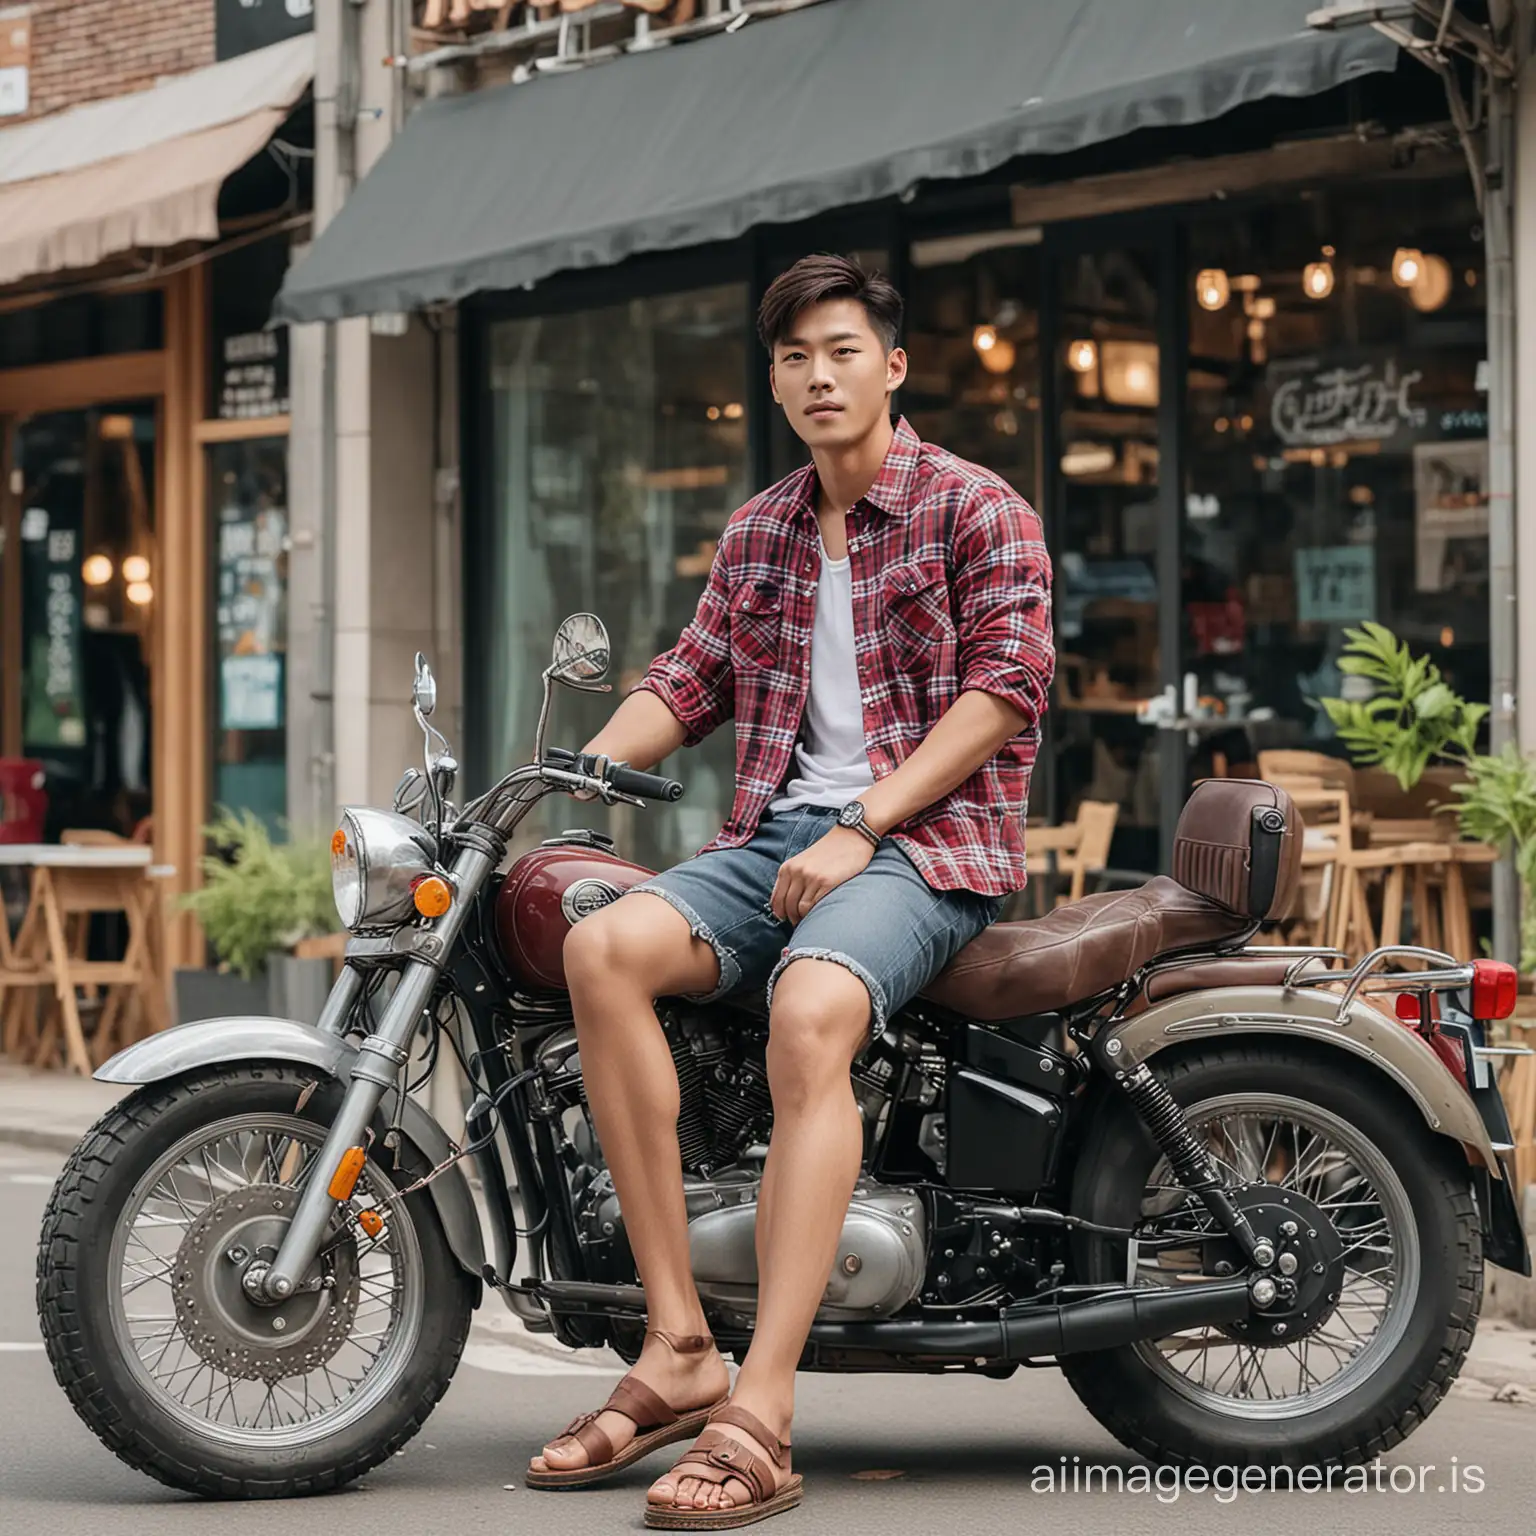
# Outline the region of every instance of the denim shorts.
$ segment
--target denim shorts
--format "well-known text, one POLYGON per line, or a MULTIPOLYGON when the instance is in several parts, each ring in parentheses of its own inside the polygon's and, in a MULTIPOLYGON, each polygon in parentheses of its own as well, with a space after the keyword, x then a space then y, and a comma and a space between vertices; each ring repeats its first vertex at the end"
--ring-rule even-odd
POLYGON ((741 847, 708 851, 630 888, 662 897, 688 920, 694 936, 711 944, 721 965, 718 986, 691 1000, 709 1002, 736 992, 765 986, 769 1007, 778 975, 795 959, 819 959, 843 965, 863 982, 871 997, 873 1034, 879 1035, 891 1015, 920 992, 968 942, 999 917, 1004 900, 963 890, 940 891, 930 887, 897 843, 883 841, 864 870, 823 897, 797 925, 777 919, 769 905, 781 866, 835 827, 836 810, 806 805, 764 817, 752 839, 741 847))

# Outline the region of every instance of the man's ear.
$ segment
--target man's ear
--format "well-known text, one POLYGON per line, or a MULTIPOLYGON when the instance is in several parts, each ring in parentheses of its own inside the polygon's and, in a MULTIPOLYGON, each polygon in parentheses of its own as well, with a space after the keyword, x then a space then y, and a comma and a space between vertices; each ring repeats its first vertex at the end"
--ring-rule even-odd
POLYGON ((770 363, 770 392, 775 403, 783 404, 777 389, 774 364, 770 363))
POLYGON ((895 346, 888 355, 887 362, 888 370, 887 393, 891 394, 901 387, 907 377, 908 359, 904 349, 895 346))

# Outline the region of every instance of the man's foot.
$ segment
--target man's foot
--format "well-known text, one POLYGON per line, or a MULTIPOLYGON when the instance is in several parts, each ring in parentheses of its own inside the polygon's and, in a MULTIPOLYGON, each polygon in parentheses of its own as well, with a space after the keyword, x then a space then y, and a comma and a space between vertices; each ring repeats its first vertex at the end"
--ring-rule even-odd
POLYGON ((648 1490, 647 1519, 667 1511, 729 1511, 750 1504, 774 1503, 792 1484, 798 1489, 800 1479, 791 1472, 788 1418, 782 1414, 763 1418, 734 1396, 726 1408, 716 1412, 695 1447, 648 1490), (733 1461, 745 1475, 737 1476, 730 1468, 733 1461))
MULTIPOLYGON (((688 1336, 653 1330, 647 1332, 639 1359, 624 1380, 646 1388, 681 1417, 715 1405, 726 1395, 730 1384, 725 1362, 706 1336, 688 1336), (699 1348, 686 1348, 696 1338, 702 1341, 699 1348)), ((575 1472, 596 1464, 590 1450, 569 1430, 544 1447, 543 1453, 531 1459, 529 1471, 538 1474, 575 1472)), ((611 1456, 618 1459, 637 1437, 637 1421, 625 1412, 604 1409, 586 1423, 605 1439, 611 1456)), ((623 1382, 615 1395, 623 1393, 623 1382)))

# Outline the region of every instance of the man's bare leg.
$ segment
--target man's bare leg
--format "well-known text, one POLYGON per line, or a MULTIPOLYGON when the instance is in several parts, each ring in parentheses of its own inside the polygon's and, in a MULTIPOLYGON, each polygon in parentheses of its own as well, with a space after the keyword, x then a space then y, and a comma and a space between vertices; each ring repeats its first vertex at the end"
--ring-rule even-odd
MULTIPOLYGON (((768 1072, 774 1107, 774 1123, 758 1207, 756 1241, 759 1275, 759 1308, 752 1343, 733 1390, 732 1401, 752 1413, 783 1441, 790 1440, 796 1369, 815 1313, 822 1300, 862 1159, 863 1133, 848 1070, 870 1027, 871 1005, 865 985, 843 965, 806 958, 787 966, 775 986, 768 1050, 768 1072)), ((752 1497, 745 1484, 733 1479, 722 1485, 665 1475, 651 1487, 650 1501, 699 1508, 737 1506, 752 1497)), ((766 1463, 769 1451, 733 1425, 728 1432, 766 1463)))
MULTIPOLYGON (((627 1235, 646 1294, 648 1327, 683 1334, 709 1333, 691 1273, 678 1132, 679 1088, 672 1056, 652 1005, 658 996, 704 994, 718 984, 719 963, 710 945, 693 937, 687 919, 662 900, 638 892, 586 918, 572 929, 564 948, 564 962, 574 1010, 586 1090, 599 1140, 619 1197, 627 1235)), ((706 1406, 721 1397, 729 1386, 725 1363, 715 1351, 679 1355, 660 1340, 648 1338, 633 1374, 678 1410, 706 1406)), ((586 1449, 566 1439, 532 1460, 533 1469, 564 1471, 587 1465, 586 1449)), ((596 1420, 618 1454, 633 1438, 634 1424, 625 1416, 609 1412, 596 1420)))

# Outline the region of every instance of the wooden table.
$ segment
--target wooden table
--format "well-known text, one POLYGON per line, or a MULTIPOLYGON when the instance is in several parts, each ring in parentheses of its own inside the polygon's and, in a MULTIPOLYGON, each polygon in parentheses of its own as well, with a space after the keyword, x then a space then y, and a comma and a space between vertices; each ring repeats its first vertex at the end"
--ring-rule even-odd
POLYGON ((54 1054, 61 1025, 66 1065, 85 1076, 94 1070, 81 1020, 76 989, 109 988, 94 1042, 96 1062, 105 1059, 131 1002, 138 1000, 150 1031, 169 1023, 156 920, 159 904, 157 880, 175 872, 164 866, 152 866, 152 850, 145 845, 77 846, 58 844, 0 844, 0 865, 28 867, 32 871, 26 911, 14 944, 0 949, 0 991, 15 994, 4 999, 3 1018, 5 1052, 42 1063, 54 1054), (83 930, 71 944, 68 919, 98 912, 123 912, 129 934, 122 959, 95 962, 85 957, 83 930), (47 988, 54 998, 39 1026, 35 1009, 29 1031, 23 991, 47 988))

